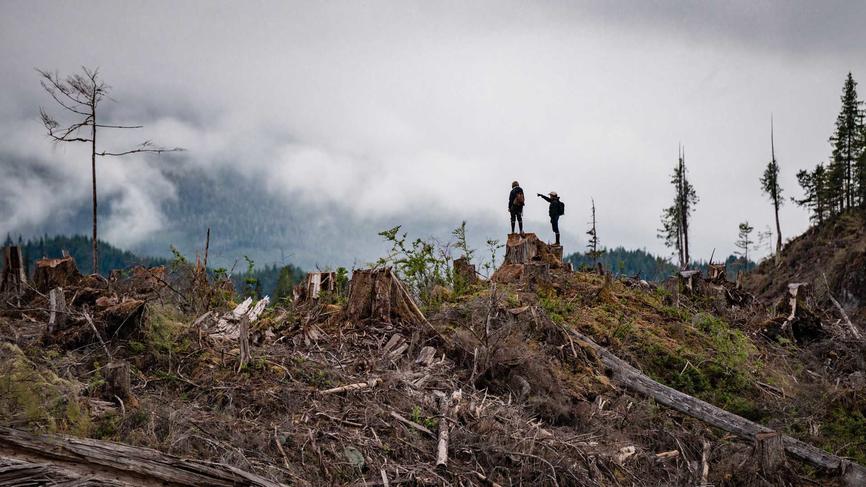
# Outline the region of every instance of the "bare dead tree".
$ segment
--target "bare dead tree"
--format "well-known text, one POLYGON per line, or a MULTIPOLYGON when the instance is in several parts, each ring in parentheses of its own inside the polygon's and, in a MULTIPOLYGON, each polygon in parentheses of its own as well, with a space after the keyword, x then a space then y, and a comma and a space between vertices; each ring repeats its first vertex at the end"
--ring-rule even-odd
POLYGON ((134 148, 120 151, 97 150, 97 129, 140 129, 142 125, 127 125, 101 124, 97 122, 97 110, 101 101, 107 97, 111 88, 100 79, 99 70, 82 67, 82 73, 71 74, 62 79, 57 72, 50 72, 37 69, 41 77, 40 84, 57 104, 76 120, 68 124, 61 124, 56 118, 40 106, 41 121, 48 132, 48 136, 55 142, 70 142, 89 143, 91 148, 92 200, 92 261, 93 273, 98 273, 97 199, 96 170, 96 157, 121 156, 138 153, 156 153, 182 151, 180 147, 168 148, 157 146, 148 140, 134 148))

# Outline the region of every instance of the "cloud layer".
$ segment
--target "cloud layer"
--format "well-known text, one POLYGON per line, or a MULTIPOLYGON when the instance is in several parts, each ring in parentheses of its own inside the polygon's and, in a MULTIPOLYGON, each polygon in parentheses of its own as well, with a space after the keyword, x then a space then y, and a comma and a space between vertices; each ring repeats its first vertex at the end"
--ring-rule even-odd
MULTIPOLYGON (((737 2, 716 6, 674 2, 594 3, 368 2, 288 3, 178 2, 64 4, 14 1, 0 4, 0 59, 5 67, 0 102, 0 161, 3 165, 0 232, 36 229, 51 214, 88 202, 89 180, 87 151, 81 147, 54 147, 44 138, 36 117, 39 105, 54 108, 40 89, 34 67, 74 71, 81 65, 100 66, 118 101, 104 105, 112 121, 145 123, 140 134, 117 132, 104 137, 109 147, 121 147, 148 139, 189 148, 182 156, 131 158, 100 163, 100 186, 113 203, 103 226, 109 239, 127 247, 166 225, 161 205, 182 196, 161 168, 180 163, 211 170, 224 169, 261 183, 262 190, 315 207, 336 204, 359 218, 398 215, 475 215, 490 221, 505 220, 505 196, 512 179, 519 179, 530 194, 557 190, 570 206, 563 224, 570 232, 569 246, 575 249, 586 225, 590 196, 598 205, 602 243, 664 251, 655 237, 659 214, 673 196, 667 183, 679 143, 684 143, 693 181, 701 199, 694 219, 693 251, 698 258, 732 251, 738 222, 748 218, 759 230, 772 221, 771 208, 759 191, 758 179, 769 156, 769 117, 775 115, 777 152, 788 196, 797 193, 794 172, 826 159, 842 81, 848 70, 866 74, 866 37, 855 19, 864 17, 860 6, 737 2), (43 187, 40 170, 64 183, 43 187)), ((806 214, 788 204, 782 216, 786 237, 807 227, 806 214)), ((547 210, 539 199, 530 199, 526 217, 543 222, 547 210)))

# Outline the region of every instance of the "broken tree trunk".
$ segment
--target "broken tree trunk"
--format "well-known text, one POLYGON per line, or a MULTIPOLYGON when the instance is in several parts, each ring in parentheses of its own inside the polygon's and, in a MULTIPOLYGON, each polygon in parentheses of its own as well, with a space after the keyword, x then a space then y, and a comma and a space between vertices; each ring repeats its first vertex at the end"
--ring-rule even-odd
POLYGON ((304 282, 300 283, 293 288, 293 299, 295 304, 299 304, 304 302, 317 300, 322 291, 332 292, 336 290, 336 274, 333 272, 312 272, 307 274, 304 282))
POLYGON ((64 295, 63 289, 58 287, 51 290, 49 294, 49 299, 50 313, 48 327, 48 333, 50 334, 57 330, 61 330, 65 328, 68 315, 68 312, 64 295))
POLYGON ((33 279, 34 286, 41 292, 47 292, 51 289, 57 287, 66 287, 77 282, 81 277, 76 265, 74 258, 68 256, 61 258, 54 259, 44 258, 36 261, 33 279))
MULTIPOLYGON (((586 346, 594 350, 601 359, 605 367, 611 371, 614 380, 630 390, 650 397, 662 404, 721 429, 747 439, 754 441, 759 433, 769 433, 773 430, 729 412, 652 380, 641 372, 589 338, 575 331, 570 331, 586 346)), ((866 468, 849 460, 836 456, 786 435, 780 435, 785 450, 795 457, 814 466, 838 474, 849 487, 866 485, 866 468)))
POLYGON ((228 487, 242 486, 259 487, 280 487, 284 485, 228 465, 185 459, 150 449, 103 441, 58 435, 39 435, 0 426, 0 464, 9 462, 14 468, 0 467, 0 485, 27 485, 112 485, 125 487, 159 485, 163 486, 228 487))
POLYGON ((26 283, 26 268, 22 257, 21 248, 17 246, 9 246, 4 248, 4 263, 2 277, 2 281, 0 281, 0 291, 9 292, 20 296, 26 283))
POLYGON ((240 319, 239 328, 239 363, 238 370, 239 372, 244 369, 251 359, 249 333, 250 317, 245 313, 240 319))

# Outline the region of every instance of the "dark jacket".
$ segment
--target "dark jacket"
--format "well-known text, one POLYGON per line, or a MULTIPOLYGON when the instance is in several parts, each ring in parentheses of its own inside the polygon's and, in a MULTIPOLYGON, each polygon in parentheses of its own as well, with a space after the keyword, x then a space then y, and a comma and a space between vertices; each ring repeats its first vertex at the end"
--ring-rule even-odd
POLYGON ((508 205, 508 210, 513 213, 520 213, 525 203, 518 205, 515 204, 515 200, 518 194, 523 194, 523 190, 519 186, 512 188, 509 196, 508 205))
POLYGON ((558 219, 560 215, 560 201, 559 197, 550 197, 540 194, 538 195, 549 202, 549 214, 550 218, 554 218, 558 219))

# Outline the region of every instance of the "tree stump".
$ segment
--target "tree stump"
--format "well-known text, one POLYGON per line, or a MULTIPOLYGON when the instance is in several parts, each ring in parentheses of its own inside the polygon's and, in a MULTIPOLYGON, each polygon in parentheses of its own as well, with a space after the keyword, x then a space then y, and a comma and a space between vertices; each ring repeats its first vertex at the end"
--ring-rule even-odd
POLYGON ((16 295, 20 295, 26 282, 26 267, 22 255, 20 246, 9 246, 4 248, 4 264, 2 275, 2 281, 0 281, 0 291, 5 292, 10 292, 16 295))
POLYGON ((460 281, 462 283, 466 285, 471 285, 475 284, 479 281, 476 266, 470 262, 470 260, 464 256, 455 260, 453 264, 454 274, 460 281))
POLYGON ((129 364, 124 361, 109 362, 104 369, 104 377, 106 382, 104 398, 111 401, 116 396, 122 400, 127 400, 130 396, 130 371, 129 364))
POLYGON ((47 292, 51 289, 57 287, 66 287, 77 282, 81 277, 73 257, 72 256, 55 259, 42 258, 36 261, 36 266, 34 272, 34 286, 42 292, 47 292))
POLYGON ((350 281, 348 298, 345 310, 345 314, 348 319, 358 321, 374 320, 382 323, 391 324, 396 322, 417 323, 427 321, 412 297, 390 268, 373 269, 355 270, 350 281))
POLYGON ((760 432, 755 435, 755 444, 756 458, 760 463, 760 467, 765 475, 772 475, 786 462, 785 452, 782 435, 777 432, 773 431, 771 432, 760 432))

